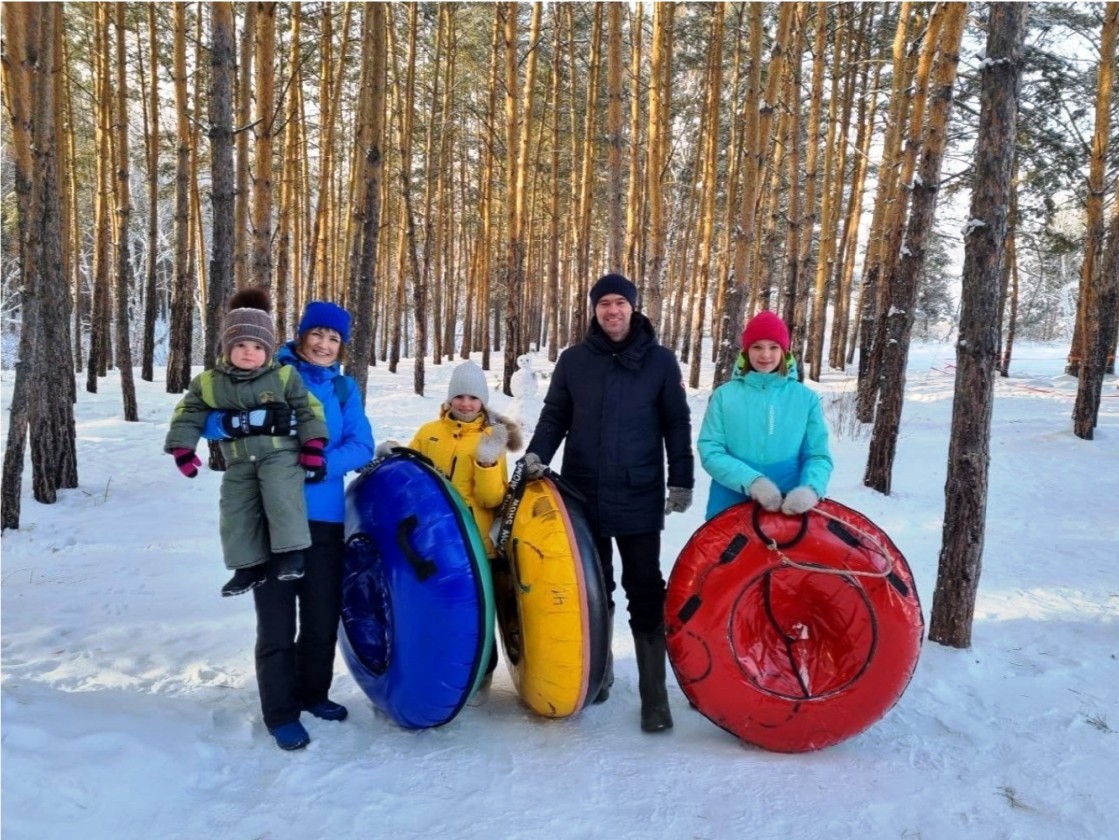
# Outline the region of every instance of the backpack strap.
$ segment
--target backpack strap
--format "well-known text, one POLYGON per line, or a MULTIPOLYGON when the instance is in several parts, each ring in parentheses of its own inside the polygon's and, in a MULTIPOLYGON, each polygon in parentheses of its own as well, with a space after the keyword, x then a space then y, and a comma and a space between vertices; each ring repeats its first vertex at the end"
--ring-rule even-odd
POLYGON ((341 407, 344 408, 348 399, 356 388, 356 384, 350 377, 340 373, 339 375, 334 377, 333 382, 335 393, 341 407))

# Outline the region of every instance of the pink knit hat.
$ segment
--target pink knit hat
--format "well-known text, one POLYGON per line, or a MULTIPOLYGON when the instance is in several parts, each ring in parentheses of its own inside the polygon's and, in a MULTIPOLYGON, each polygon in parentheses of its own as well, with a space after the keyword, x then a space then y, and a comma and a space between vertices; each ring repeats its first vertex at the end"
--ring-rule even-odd
POLYGON ((781 318, 771 311, 761 311, 748 322, 742 334, 742 346, 745 350, 758 341, 769 340, 778 344, 784 353, 788 353, 790 344, 788 328, 781 318))

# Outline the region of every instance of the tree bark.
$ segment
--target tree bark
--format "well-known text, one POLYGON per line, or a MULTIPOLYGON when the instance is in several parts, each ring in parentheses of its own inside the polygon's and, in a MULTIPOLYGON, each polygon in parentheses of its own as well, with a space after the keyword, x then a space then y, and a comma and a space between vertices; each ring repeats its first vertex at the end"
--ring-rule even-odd
MULTIPOLYGON (((944 7, 946 16, 941 37, 934 86, 935 97, 921 141, 921 160, 917 178, 913 181, 911 207, 897 275, 890 285, 883 314, 886 320, 886 330, 881 342, 881 378, 879 398, 863 484, 885 494, 889 494, 904 397, 905 373, 917 294, 918 279, 925 262, 927 243, 933 223, 940 178, 940 166, 947 140, 947 131, 959 58, 959 47, 967 12, 967 3, 949 3, 944 7)), ((1005 206, 1001 222, 1005 232, 1005 206)))
POLYGON ((177 3, 174 7, 174 71, 173 75, 177 131, 177 142, 174 235, 174 259, 169 352, 166 374, 166 392, 179 394, 189 386, 191 371, 192 326, 194 307, 192 278, 188 272, 189 224, 189 177, 190 133, 187 112, 186 75, 186 33, 185 6, 177 3))
POLYGON ((988 480, 990 422, 997 347, 997 304, 999 276, 1004 255, 1016 133, 1026 16, 1026 4, 992 3, 989 8, 988 40, 981 80, 981 108, 976 146, 975 183, 965 248, 960 334, 957 349, 957 371, 945 495, 944 530, 928 638, 958 648, 969 647, 983 551, 988 480))
POLYGON ((130 422, 138 421, 138 411, 132 364, 130 314, 130 302, 134 281, 131 257, 130 237, 131 203, 128 122, 128 94, 126 68, 125 29, 125 4, 117 4, 115 8, 117 88, 115 92, 116 102, 116 136, 117 182, 116 199, 117 214, 116 361, 120 377, 124 420, 130 422))
POLYGON ((1084 260, 1082 265, 1076 335, 1073 345, 1078 361, 1079 384, 1073 415, 1074 434, 1083 439, 1091 441, 1096 424, 1104 374, 1111 344, 1101 323, 1103 310, 1114 307, 1116 275, 1106 276, 1101 270, 1104 230, 1103 211, 1106 167, 1110 133, 1110 116, 1117 37, 1119 30, 1119 3, 1107 3, 1101 38, 1101 59, 1098 73, 1095 130, 1093 136, 1089 177, 1084 260))

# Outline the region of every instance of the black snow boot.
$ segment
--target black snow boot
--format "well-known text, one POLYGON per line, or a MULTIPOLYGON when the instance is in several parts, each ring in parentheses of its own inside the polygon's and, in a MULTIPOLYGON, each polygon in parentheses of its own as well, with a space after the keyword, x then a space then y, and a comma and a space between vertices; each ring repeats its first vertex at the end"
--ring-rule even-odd
POLYGON ((614 607, 609 607, 609 622, 607 636, 607 657, 604 677, 600 688, 592 703, 599 704, 604 702, 608 699, 614 680, 612 646, 614 619, 615 611, 614 607))
POLYGON ((663 625, 651 631, 634 631, 635 651, 639 674, 639 690, 641 701, 641 727, 644 732, 658 732, 672 728, 673 724, 666 689, 666 647, 663 625))
POLYGON ((272 556, 277 581, 291 581, 301 579, 304 575, 304 552, 298 551, 275 553, 272 556))
POLYGON ((248 592, 265 583, 267 579, 264 563, 253 566, 235 569, 232 577, 221 589, 221 596, 226 597, 237 596, 248 592))

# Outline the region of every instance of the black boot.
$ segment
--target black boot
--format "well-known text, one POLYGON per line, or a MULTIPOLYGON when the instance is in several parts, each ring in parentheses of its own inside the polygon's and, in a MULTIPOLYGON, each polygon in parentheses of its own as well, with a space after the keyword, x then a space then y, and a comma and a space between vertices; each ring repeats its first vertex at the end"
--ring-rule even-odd
POLYGON ((301 579, 304 575, 304 553, 300 551, 291 551, 272 555, 276 578, 280 581, 291 581, 301 579))
POLYGON ((634 631, 635 651, 639 674, 639 691, 641 699, 641 727, 644 732, 658 732, 672 728, 673 723, 669 706, 666 687, 666 649, 663 625, 651 631, 634 631))
POLYGON ((235 569, 232 578, 221 588, 222 597, 229 597, 244 594, 261 585, 266 581, 267 577, 264 564, 235 569))
POLYGON ((609 619, 607 638, 607 656, 604 677, 600 688, 592 703, 597 704, 605 702, 609 696, 611 688, 614 682, 614 677, 612 647, 613 631, 615 609, 611 606, 608 611, 609 619))

